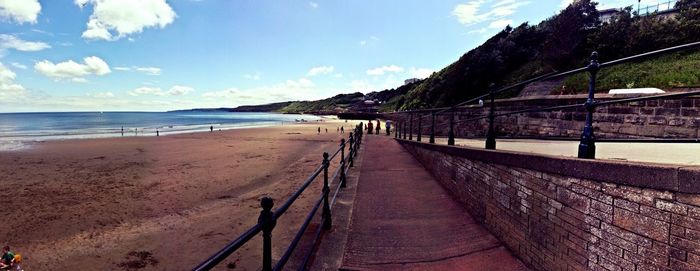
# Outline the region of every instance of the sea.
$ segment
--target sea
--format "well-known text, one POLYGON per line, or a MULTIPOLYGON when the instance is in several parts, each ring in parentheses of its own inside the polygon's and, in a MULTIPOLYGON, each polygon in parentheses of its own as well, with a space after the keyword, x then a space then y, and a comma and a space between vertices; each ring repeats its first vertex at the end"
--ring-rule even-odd
POLYGON ((11 151, 27 148, 34 142, 54 140, 132 136, 156 136, 157 131, 160 135, 209 131, 212 126, 214 130, 225 130, 268 126, 305 121, 315 121, 320 119, 320 116, 291 114, 209 111, 178 111, 174 112, 54 112, 32 113, 0 113, 0 151, 11 151))

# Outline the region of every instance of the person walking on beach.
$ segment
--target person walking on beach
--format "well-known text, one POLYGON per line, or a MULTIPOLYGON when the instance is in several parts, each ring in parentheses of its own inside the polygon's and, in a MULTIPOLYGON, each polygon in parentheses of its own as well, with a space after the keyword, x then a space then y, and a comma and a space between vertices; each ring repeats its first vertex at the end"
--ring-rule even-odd
POLYGON ((344 126, 341 126, 340 128, 341 134, 344 134, 344 126))
POLYGON ((318 127, 318 134, 320 134, 321 129, 322 128, 318 127))
POLYGON ((122 125, 121 128, 121 136, 124 136, 124 129, 122 125))
POLYGON ((213 132, 213 126, 214 125, 210 126, 210 132, 213 132))
POLYGON ((328 133, 328 129, 326 128, 325 127, 325 132, 328 133))

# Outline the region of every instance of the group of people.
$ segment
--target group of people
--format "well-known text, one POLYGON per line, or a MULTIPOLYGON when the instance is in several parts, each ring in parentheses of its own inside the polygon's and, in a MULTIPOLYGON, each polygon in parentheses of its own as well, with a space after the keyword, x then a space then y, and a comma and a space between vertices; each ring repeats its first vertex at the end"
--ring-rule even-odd
MULTIPOLYGON (((344 127, 342 126, 338 127, 337 128, 337 132, 343 134, 344 134, 344 127)), ((321 132, 321 127, 318 127, 317 129, 317 133, 320 134, 321 132)), ((328 128, 325 128, 325 132, 328 133, 328 128)))
POLYGON ((21 266, 20 268, 21 259, 21 255, 17 254, 15 254, 11 251, 9 246, 5 246, 2 250, 2 255, 0 258, 0 270, 5 270, 22 271, 21 266))
MULTIPOLYGON (((376 128, 374 125, 372 122, 373 121, 368 121, 367 126, 366 124, 365 128, 368 132, 368 134, 372 134, 375 130, 377 135, 380 133, 381 128, 381 124, 379 120, 376 120, 376 128)), ((390 128, 390 123, 388 120, 386 123, 386 132, 388 136, 390 132, 389 130, 390 128)))

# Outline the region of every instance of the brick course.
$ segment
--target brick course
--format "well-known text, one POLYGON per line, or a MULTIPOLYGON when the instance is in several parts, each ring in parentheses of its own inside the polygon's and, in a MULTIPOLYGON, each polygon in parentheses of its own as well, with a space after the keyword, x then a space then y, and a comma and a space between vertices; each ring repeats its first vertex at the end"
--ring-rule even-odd
MULTIPOLYGON (((523 154, 434 145, 400 140, 406 149, 418 159, 455 198, 463 204, 474 217, 510 248, 522 261, 535 270, 700 270, 700 195, 686 192, 680 187, 661 189, 646 186, 649 180, 623 180, 624 174, 612 174, 621 180, 598 180, 595 174, 560 168, 547 170, 534 164, 548 161, 552 163, 559 158, 547 158, 552 160, 523 159, 522 157, 504 158, 523 154), (508 160, 520 160, 519 167, 508 160), (500 159, 488 158, 495 155, 500 159)), ((663 172, 656 175, 677 178, 694 176, 692 180, 676 180, 676 182, 694 182, 698 177, 690 173, 683 174, 663 172)), ((625 164, 615 163, 605 169, 612 170, 617 166, 622 168, 625 164)), ((649 170, 669 170, 660 166, 649 170)), ((697 188, 697 183, 688 185, 697 188)), ((580 168, 588 168, 583 163, 580 168)), ((636 176, 627 177, 642 179, 636 176)))

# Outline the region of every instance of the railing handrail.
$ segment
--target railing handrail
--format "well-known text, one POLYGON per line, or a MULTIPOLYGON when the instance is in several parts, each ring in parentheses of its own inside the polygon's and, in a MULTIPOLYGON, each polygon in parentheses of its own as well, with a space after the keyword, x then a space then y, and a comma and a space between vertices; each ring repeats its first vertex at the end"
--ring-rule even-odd
MULTIPOLYGON (((599 102, 594 100, 596 85, 596 77, 601 68, 609 67, 664 54, 699 48, 700 42, 694 42, 647 52, 602 63, 598 63, 598 52, 592 52, 589 65, 559 73, 552 73, 535 77, 509 86, 497 89, 491 84, 489 93, 472 98, 449 107, 402 111, 389 114, 410 114, 396 123, 397 127, 395 137, 405 139, 407 134, 406 127, 409 126, 408 139, 412 141, 414 114, 418 114, 419 125, 422 118, 432 117, 430 143, 434 143, 435 133, 435 127, 449 125, 448 140, 448 145, 455 145, 454 124, 484 119, 488 119, 488 130, 486 138, 486 149, 495 149, 495 140, 494 119, 497 117, 534 112, 542 112, 583 107, 587 112, 579 150, 579 158, 595 159, 595 138, 593 134, 593 113, 598 107, 631 102, 665 99, 683 98, 693 96, 700 96, 700 90, 675 93, 667 93, 647 96, 615 99, 599 102), (495 111, 495 96, 503 92, 524 86, 537 81, 554 79, 577 74, 582 72, 589 72, 589 78, 588 99, 583 103, 533 108, 497 113, 495 111), (455 121, 455 109, 486 97, 490 97, 489 108, 489 113, 455 121), (449 122, 435 125, 435 115, 450 111, 449 122), (420 115, 426 112, 432 113, 428 115, 420 115), (407 120, 411 123, 406 125, 407 120)), ((420 126, 417 139, 420 141, 422 132, 420 126)))
MULTIPOLYGON (((362 141, 363 134, 363 130, 360 126, 364 124, 361 122, 353 131, 349 133, 349 151, 345 156, 345 149, 348 145, 344 139, 341 139, 340 146, 329 159, 328 153, 324 153, 324 159, 320 166, 315 169, 298 189, 287 199, 283 205, 277 208, 274 212, 270 212, 273 203, 272 199, 268 198, 263 198, 261 202, 263 209, 257 223, 251 227, 238 237, 192 270, 209 270, 217 265, 259 233, 263 232, 264 245, 263 260, 263 270, 281 270, 289 259, 300 241, 302 236, 321 205, 324 202, 324 225, 330 226, 330 215, 328 202, 329 182, 327 172, 331 162, 340 152, 341 154, 340 166, 336 170, 331 179, 333 182, 340 174, 340 182, 336 191, 333 197, 333 202, 335 202, 335 198, 340 190, 345 184, 345 176, 350 167, 362 141), (274 269, 271 266, 271 249, 269 245, 270 234, 276 223, 277 219, 284 215, 287 210, 322 172, 324 173, 324 191, 310 212, 280 260, 276 264, 274 269), (269 212, 269 221, 263 218, 265 213, 269 212), (350 165, 345 164, 349 159, 350 165)), ((310 255, 306 255, 302 268, 305 268, 310 255)), ((316 243, 318 237, 313 241, 316 243)))

